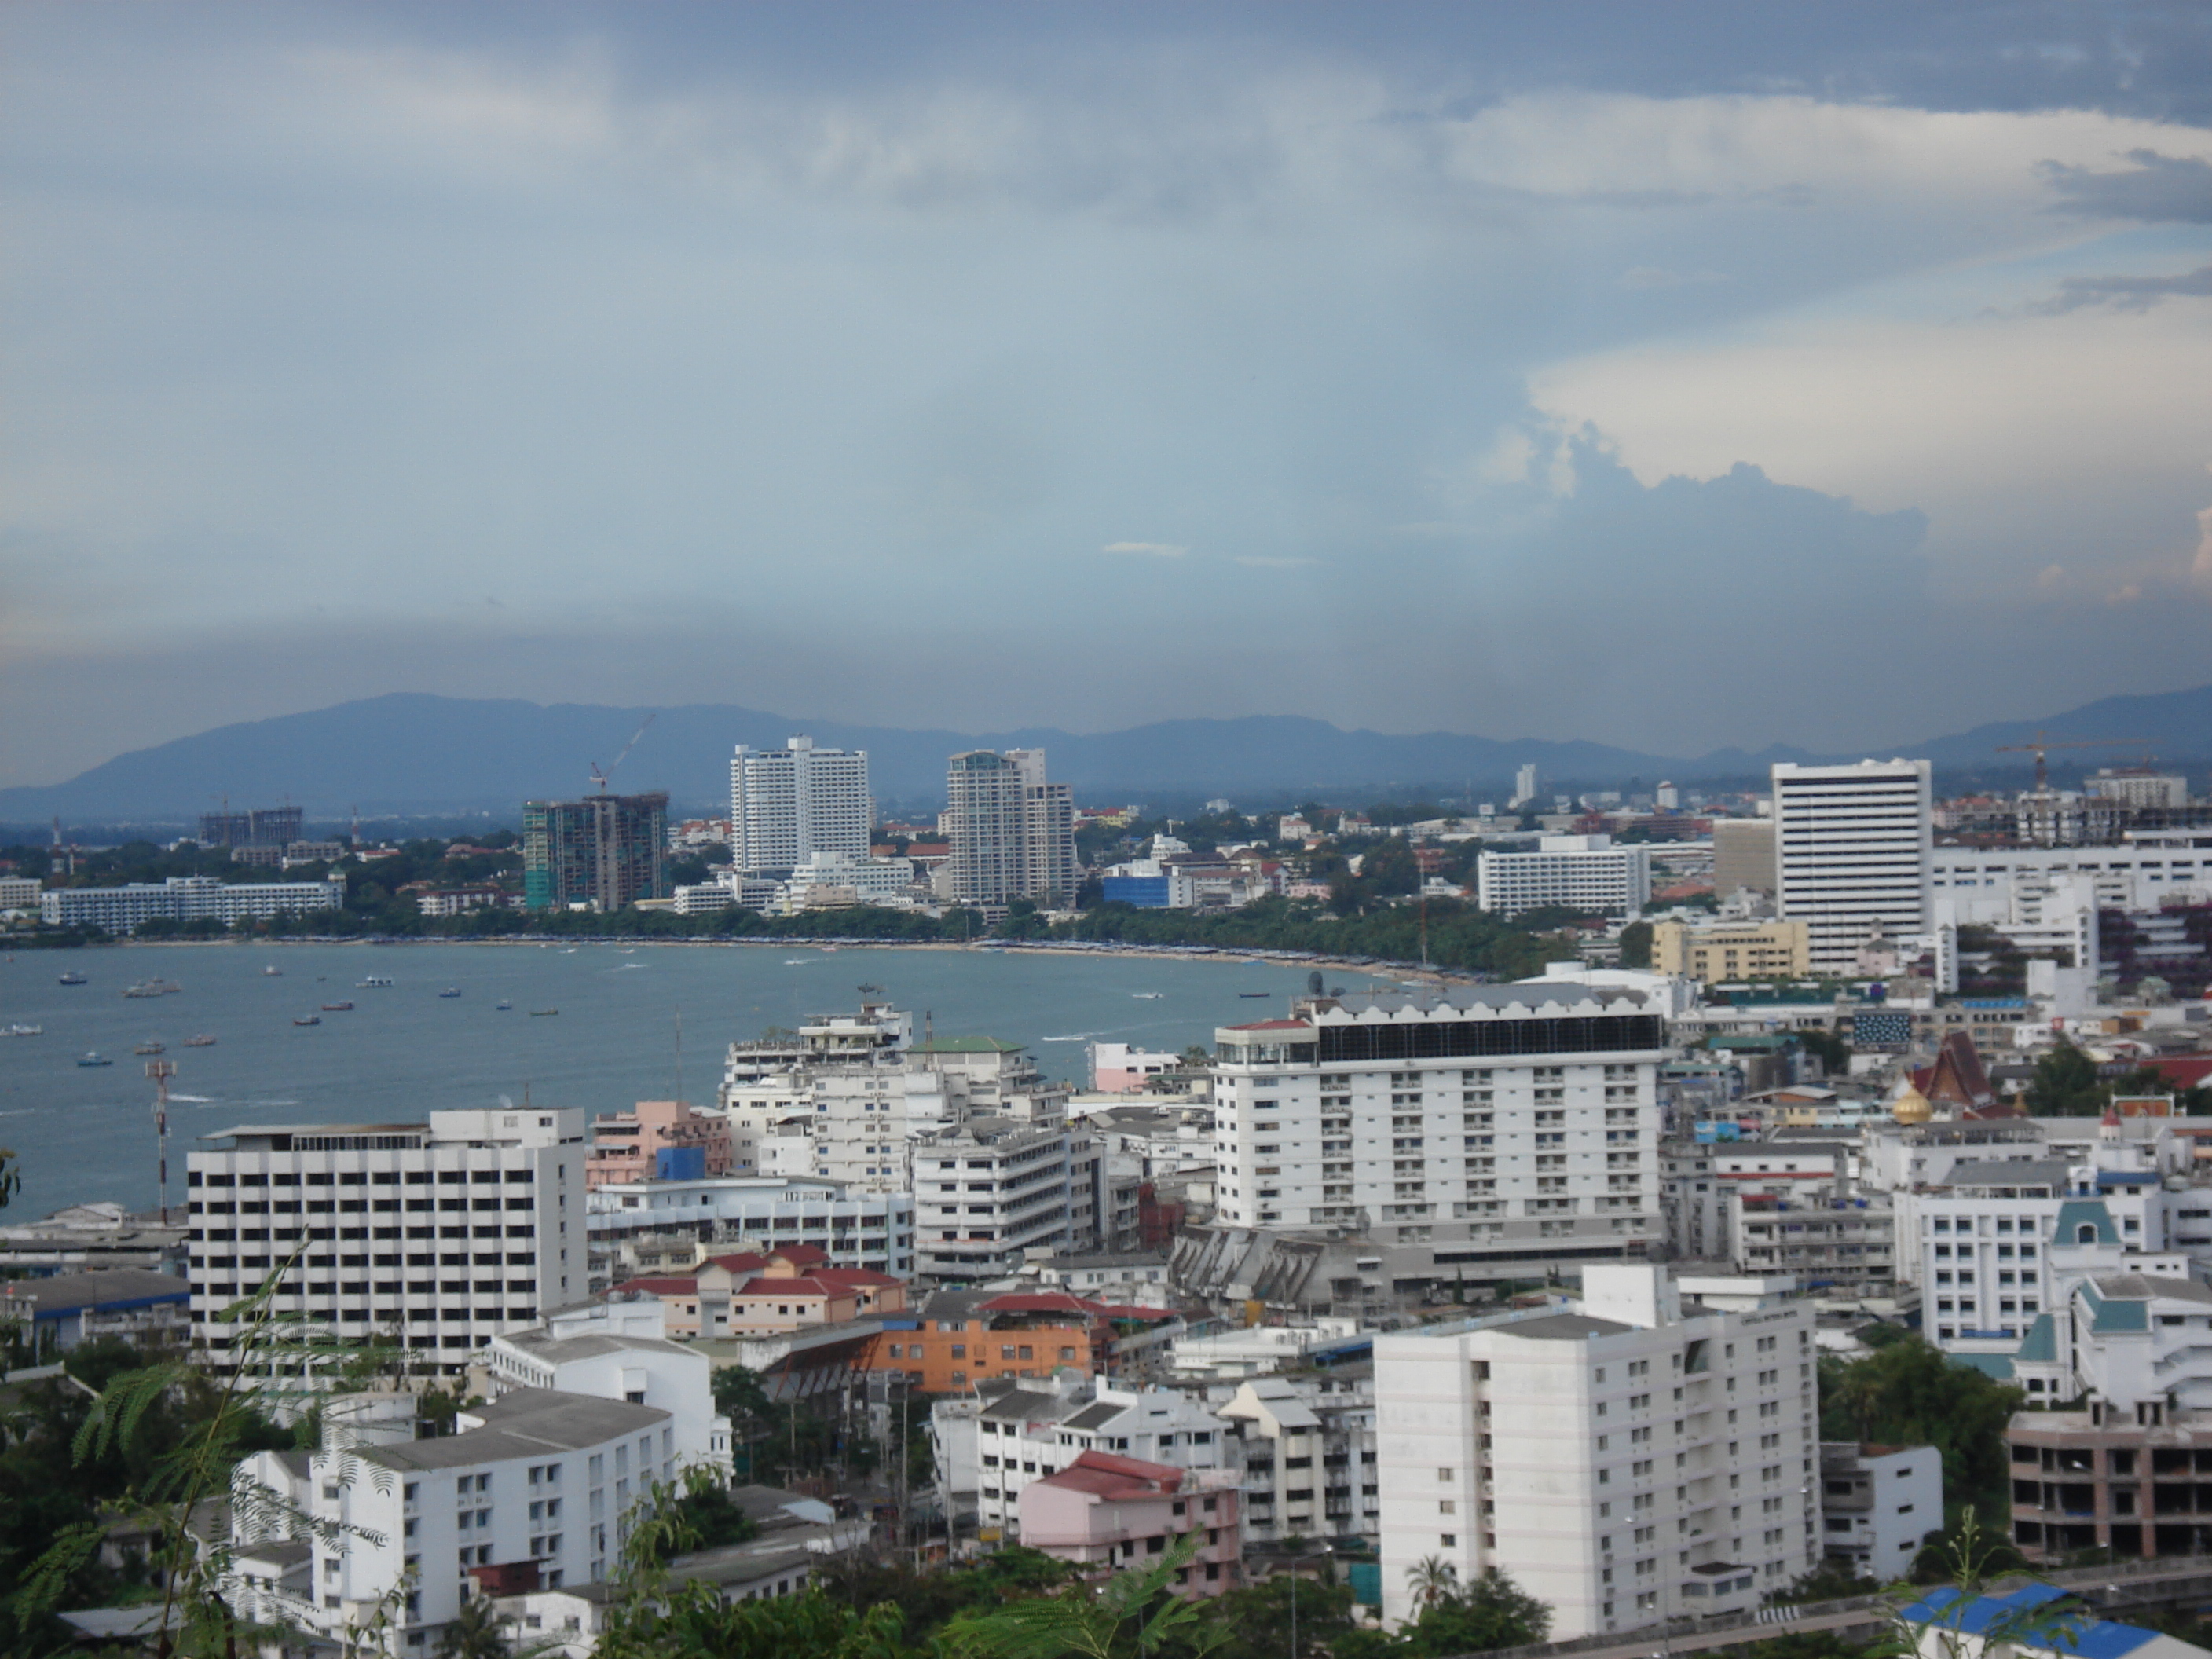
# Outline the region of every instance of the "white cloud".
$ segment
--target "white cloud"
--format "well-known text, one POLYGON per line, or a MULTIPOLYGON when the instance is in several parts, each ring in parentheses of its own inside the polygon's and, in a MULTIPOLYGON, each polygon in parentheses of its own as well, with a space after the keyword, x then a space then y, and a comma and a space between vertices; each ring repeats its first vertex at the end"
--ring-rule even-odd
POLYGON ((1189 550, 1187 545, 1141 541, 1116 541, 1104 545, 1101 550, 1109 555, 1139 556, 1179 559, 1187 555, 1189 550))

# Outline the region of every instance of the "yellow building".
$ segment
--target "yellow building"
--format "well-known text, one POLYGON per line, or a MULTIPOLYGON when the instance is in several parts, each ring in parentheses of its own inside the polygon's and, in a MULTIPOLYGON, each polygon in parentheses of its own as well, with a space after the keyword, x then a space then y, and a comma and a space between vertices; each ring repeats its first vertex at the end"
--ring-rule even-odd
POLYGON ((1797 920, 1694 927, 1671 921, 1654 924, 1651 963, 1656 971, 1686 976, 1709 982, 1804 977, 1810 970, 1810 946, 1806 922, 1797 920))

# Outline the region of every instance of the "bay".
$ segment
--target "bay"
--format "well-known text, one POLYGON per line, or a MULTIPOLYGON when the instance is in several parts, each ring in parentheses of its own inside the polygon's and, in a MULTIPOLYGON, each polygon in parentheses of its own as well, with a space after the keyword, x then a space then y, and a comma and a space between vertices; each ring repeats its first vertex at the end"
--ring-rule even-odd
MULTIPOLYGON (((42 1025, 40 1036, 0 1037, 0 1145, 17 1153, 24 1178, 10 1218, 103 1199, 148 1209, 156 1202, 156 1140, 141 1042, 160 1040, 178 1071, 171 1084, 171 1203, 181 1201, 183 1156, 202 1135, 245 1122, 418 1121, 431 1109, 495 1105, 503 1097, 605 1113, 678 1093, 679 1011, 683 1098, 712 1102, 728 1042, 858 1006, 866 983, 945 1036, 991 1036, 1025 1044, 1048 1076, 1087 1084, 1089 1040, 1123 1042, 1171 1050, 1212 1042, 1214 1028, 1283 1013, 1310 970, 1291 963, 960 949, 586 944, 220 944, 16 952, 0 960, 0 1023, 42 1025), (159 998, 124 998, 128 986, 159 977, 183 988, 159 998), (90 1069, 76 1061, 96 1050, 114 1064, 90 1069), (215 1047, 181 1047, 195 1033, 215 1036, 215 1047), (88 975, 83 987, 57 982, 71 969, 88 975)), ((1367 975, 1329 968, 1331 983, 1368 984, 1367 975)))

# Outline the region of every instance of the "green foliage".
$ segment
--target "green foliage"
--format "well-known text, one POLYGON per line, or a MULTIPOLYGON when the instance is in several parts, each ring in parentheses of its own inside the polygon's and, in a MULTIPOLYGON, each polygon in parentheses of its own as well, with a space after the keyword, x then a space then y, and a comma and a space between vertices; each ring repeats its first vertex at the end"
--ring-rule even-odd
POLYGON ((2001 1385, 1972 1366, 1958 1364, 1917 1337, 1892 1342, 1865 1358, 1851 1361, 1820 1360, 1821 1439, 1934 1445, 1942 1454, 1947 1504, 1972 1505, 1996 1522, 2009 1516, 2009 1471, 2003 1434, 2011 1414, 2021 1409, 2026 1397, 2018 1388, 2001 1385))
POLYGON ((702 1483, 677 1500, 677 1506, 696 1540, 692 1547, 708 1549, 746 1542, 757 1536, 759 1529, 731 1498, 726 1486, 702 1483))
POLYGON ((1446 1659, 1449 1656, 1540 1643, 1549 1635, 1551 1608, 1494 1568, 1462 1587, 1449 1564, 1431 1556, 1408 1570, 1408 1579, 1419 1613, 1393 1635, 1361 1628, 1338 1637, 1332 1649, 1334 1659, 1446 1659))
MULTIPOLYGON (((1233 912, 1213 914, 1139 909, 1119 904, 1107 905, 1053 929, 1053 936, 1103 942, 1166 945, 1197 944, 1230 949, 1278 949, 1401 962, 1419 961, 1421 952, 1421 919, 1417 907, 1401 904, 1354 916, 1330 915, 1311 902, 1267 898, 1233 912)), ((1537 974, 1555 951, 1531 927, 1504 920, 1458 901, 1433 901, 1426 908, 1428 954, 1432 963, 1510 979, 1537 974)))
POLYGON ((486 1598, 473 1595, 463 1602, 457 1617, 441 1628, 434 1652, 435 1659, 507 1659, 512 1651, 505 1622, 486 1598))
POLYGON ((1279 1572, 1261 1582, 1226 1592, 1213 1603, 1211 1614, 1223 1630, 1223 1638, 1212 1650, 1216 1659, 1327 1659, 1354 1630, 1352 1594, 1348 1585, 1279 1572))
POLYGON ((1174 1595, 1177 1576, 1188 1573, 1204 1532, 1194 1528, 1181 1538, 1146 1570, 1115 1572, 1100 1585, 1076 1584, 1055 1595, 1012 1601, 988 1613, 963 1613, 945 1629, 945 1640, 955 1650, 988 1659, 1138 1659, 1164 1650, 1196 1656, 1216 1650, 1224 1632, 1200 1599, 1174 1595))
POLYGON ((1654 930, 1652 924, 1638 919, 1622 928, 1619 939, 1620 966, 1626 969, 1648 969, 1651 964, 1654 930))
POLYGON ((1848 1074, 1852 1049, 1849 1042, 1838 1033, 1816 1028, 1800 1030, 1797 1034, 1805 1052, 1819 1057, 1830 1077, 1841 1077, 1848 1074))
POLYGON ((2094 1060, 2071 1042, 2062 1042, 2039 1057, 2025 1095, 2030 1114, 2040 1116, 2087 1116, 2100 1115, 2109 1103, 2109 1093, 2099 1079, 2094 1060))

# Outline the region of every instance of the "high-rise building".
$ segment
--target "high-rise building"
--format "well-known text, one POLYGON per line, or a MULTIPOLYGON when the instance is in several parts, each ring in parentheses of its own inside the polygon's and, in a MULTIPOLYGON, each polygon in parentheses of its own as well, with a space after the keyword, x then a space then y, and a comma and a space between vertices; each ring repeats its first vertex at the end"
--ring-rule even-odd
POLYGON ((1493 1567, 1553 1608, 1554 1639, 1636 1629, 1691 1614, 1745 1613, 1821 1560, 1813 1307, 1802 1300, 1725 1313, 1685 1302, 1665 1267, 1640 1263, 1586 1267, 1578 1307, 1492 1316, 1455 1328, 1377 1335, 1374 1346, 1383 1613, 1393 1620, 1412 1614, 1424 1563, 1440 1560, 1464 1585, 1493 1567))
POLYGON ((602 912, 617 911, 640 900, 670 897, 666 868, 667 794, 659 792, 637 795, 595 794, 573 802, 526 802, 524 808, 523 845, 526 908, 534 911, 583 907, 602 912))
POLYGON ((1005 752, 970 751, 952 757, 947 777, 951 897, 960 903, 998 904, 1025 897, 1041 905, 1063 905, 1072 898, 1077 884, 1072 793, 1069 786, 1047 781, 1043 750, 1018 750, 1005 752))
POLYGON ((1771 896, 1776 888, 1776 830, 1772 818, 1716 819, 1712 826, 1714 893, 1722 900, 1744 890, 1771 896))
POLYGON ((1665 993, 1563 981, 1452 988, 1431 997, 1387 994, 1299 999, 1291 1018, 1220 1030, 1214 1079, 1219 1222, 1232 1228, 1338 1229, 1389 1243, 1453 1244, 1450 1261, 1480 1280, 1486 1267, 1551 1255, 1564 1261, 1622 1259, 1662 1236, 1657 1154, 1656 1066, 1668 1056, 1665 993))
POLYGON ((295 805, 233 813, 227 811, 201 814, 199 839, 204 846, 231 848, 282 848, 301 838, 304 810, 295 805))
POLYGON ((453 1375, 477 1362, 494 1333, 580 1298, 587 1285, 584 1121, 581 1110, 523 1109, 435 1110, 418 1124, 245 1126, 205 1136, 211 1147, 186 1156, 191 1237, 187 1271, 196 1340, 221 1370, 232 1329, 219 1315, 296 1255, 273 1306, 280 1315, 308 1317, 338 1339, 392 1338, 453 1375))
POLYGON ((789 738, 783 750, 757 750, 738 744, 731 761, 731 844, 733 869, 740 875, 782 878, 822 854, 865 862, 869 855, 872 810, 866 751, 818 748, 804 735, 789 738))
POLYGON ((1777 763, 1771 773, 1778 853, 1778 911, 1782 917, 1807 922, 1814 973, 1847 974, 1854 969, 1859 946, 1878 928, 1891 938, 1924 932, 1929 915, 1932 826, 1929 762, 1900 759, 1824 767, 1777 763))
POLYGON ((1534 763, 1522 764, 1516 770, 1515 788, 1510 806, 1516 809, 1535 799, 1539 787, 1539 771, 1534 763))

